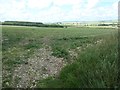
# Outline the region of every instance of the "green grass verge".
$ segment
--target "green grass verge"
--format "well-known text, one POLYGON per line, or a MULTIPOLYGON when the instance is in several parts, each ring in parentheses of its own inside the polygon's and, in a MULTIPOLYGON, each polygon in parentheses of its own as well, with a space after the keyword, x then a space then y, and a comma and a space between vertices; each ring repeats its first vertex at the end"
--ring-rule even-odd
POLYGON ((38 87, 42 87, 47 88, 51 87, 52 88, 59 88, 57 87, 64 88, 99 88, 104 88, 117 87, 117 78, 118 74, 117 67, 117 57, 118 52, 117 47, 118 47, 117 40, 117 36, 111 35, 113 36, 109 35, 111 36, 104 36, 103 38, 105 41, 101 44, 99 44, 89 47, 79 55, 78 59, 73 62, 72 64, 68 65, 62 69, 62 70, 58 78, 54 79, 55 78, 48 78, 41 81, 40 82, 42 82, 42 85, 41 85, 41 83, 38 83, 38 87))

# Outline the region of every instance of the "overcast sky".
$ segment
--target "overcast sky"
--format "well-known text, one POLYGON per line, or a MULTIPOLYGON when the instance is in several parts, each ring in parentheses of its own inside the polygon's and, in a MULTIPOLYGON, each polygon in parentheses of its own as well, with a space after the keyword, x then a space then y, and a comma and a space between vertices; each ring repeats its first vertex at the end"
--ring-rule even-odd
POLYGON ((0 0, 0 21, 11 20, 29 21, 46 22, 51 22, 68 21, 91 21, 104 20, 108 20, 117 19, 118 15, 118 1, 120 0, 0 0))

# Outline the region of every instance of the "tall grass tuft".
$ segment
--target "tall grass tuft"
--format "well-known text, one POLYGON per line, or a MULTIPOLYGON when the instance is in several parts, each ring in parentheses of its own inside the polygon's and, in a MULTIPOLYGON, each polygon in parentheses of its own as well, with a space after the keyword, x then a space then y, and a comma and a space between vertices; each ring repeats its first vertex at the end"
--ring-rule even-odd
MULTIPOLYGON (((49 79, 51 80, 46 79, 46 81, 44 79, 44 84, 47 86, 45 87, 49 87, 49 84, 50 83, 54 83, 54 85, 50 87, 55 87, 56 83, 53 82, 57 81, 59 82, 59 86, 63 88, 68 88, 66 87, 73 88, 111 88, 111 87, 113 88, 117 86, 117 74, 118 76, 117 66, 118 48, 117 36, 113 35, 109 35, 111 36, 104 36, 103 39, 102 43, 100 44, 93 45, 89 47, 79 55, 78 59, 73 62, 72 64, 68 65, 62 69, 62 70, 59 77, 55 79, 49 79), (46 82, 49 82, 48 84, 46 82)), ((39 83, 38 86, 40 86, 39 83)))

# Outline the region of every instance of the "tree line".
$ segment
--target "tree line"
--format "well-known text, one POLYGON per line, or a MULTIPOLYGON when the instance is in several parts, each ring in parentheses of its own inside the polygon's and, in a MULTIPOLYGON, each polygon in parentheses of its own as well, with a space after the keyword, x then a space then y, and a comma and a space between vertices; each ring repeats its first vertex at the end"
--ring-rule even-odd
POLYGON ((17 21, 6 21, 2 22, 2 25, 10 25, 23 26, 30 26, 43 27, 53 27, 64 28, 64 26, 60 25, 53 24, 49 25, 50 24, 44 24, 41 22, 31 22, 17 21))

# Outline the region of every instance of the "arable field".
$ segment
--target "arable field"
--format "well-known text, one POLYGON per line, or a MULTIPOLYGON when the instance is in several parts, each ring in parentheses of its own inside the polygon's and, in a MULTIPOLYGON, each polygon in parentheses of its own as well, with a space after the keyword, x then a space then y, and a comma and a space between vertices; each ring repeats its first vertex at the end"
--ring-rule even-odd
POLYGON ((41 88, 68 88, 66 87, 73 88, 96 88, 117 87, 117 75, 118 77, 117 64, 118 50, 117 29, 97 28, 89 28, 85 27, 79 28, 75 27, 65 28, 61 28, 27 27, 6 26, 2 26, 2 63, 3 63, 2 67, 3 83, 2 82, 3 87, 15 87, 30 88, 34 87, 41 88))

